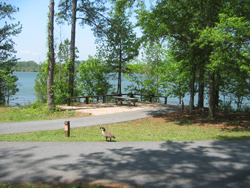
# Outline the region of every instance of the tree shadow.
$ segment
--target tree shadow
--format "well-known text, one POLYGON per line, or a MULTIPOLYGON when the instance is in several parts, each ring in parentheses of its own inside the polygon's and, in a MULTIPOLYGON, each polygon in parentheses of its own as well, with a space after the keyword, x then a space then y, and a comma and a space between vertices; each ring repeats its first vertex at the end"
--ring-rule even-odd
MULTIPOLYGON (((178 111, 180 111, 182 107, 179 105, 166 105, 168 106, 159 107, 154 110, 153 109, 147 110, 146 111, 147 114, 153 117, 157 116, 161 116, 166 114, 178 111)), ((185 108, 187 108, 186 106, 185 108)))
POLYGON ((241 112, 230 112, 218 111, 215 118, 208 118, 208 111, 201 111, 195 110, 190 114, 186 109, 182 114, 181 111, 178 107, 172 106, 168 112, 164 113, 164 111, 155 112, 149 113, 149 114, 163 118, 167 122, 174 122, 178 125, 183 126, 195 125, 200 126, 207 126, 212 125, 210 126, 216 127, 224 131, 250 131, 250 118, 249 113, 241 112))
POLYGON ((168 188, 191 187, 239 187, 244 188, 250 186, 250 141, 227 141, 195 142, 170 142, 144 142, 122 143, 112 143, 108 146, 104 143, 80 143, 82 147, 90 146, 96 149, 92 151, 85 150, 75 156, 71 154, 66 155, 62 153, 57 155, 41 158, 36 154, 32 154, 33 147, 26 150, 17 150, 7 149, 1 150, 0 176, 0 180, 5 180, 12 176, 11 181, 18 182, 26 180, 30 182, 60 182, 64 181, 71 182, 116 182, 133 185, 142 185, 145 187, 164 187, 168 188), (22 173, 24 169, 31 170, 31 173, 22 173), (20 170, 14 171, 13 165, 20 168, 20 170), (11 156, 12 160, 7 159, 11 156))

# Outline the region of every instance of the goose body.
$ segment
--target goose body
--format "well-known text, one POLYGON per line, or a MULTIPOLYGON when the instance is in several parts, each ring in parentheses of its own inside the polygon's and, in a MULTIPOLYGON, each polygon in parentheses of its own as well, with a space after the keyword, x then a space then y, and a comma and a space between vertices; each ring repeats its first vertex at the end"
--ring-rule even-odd
POLYGON ((100 129, 103 129, 102 132, 103 135, 106 139, 107 142, 107 138, 110 138, 110 142, 112 138, 115 138, 115 136, 111 133, 107 131, 106 130, 104 127, 100 127, 100 129))

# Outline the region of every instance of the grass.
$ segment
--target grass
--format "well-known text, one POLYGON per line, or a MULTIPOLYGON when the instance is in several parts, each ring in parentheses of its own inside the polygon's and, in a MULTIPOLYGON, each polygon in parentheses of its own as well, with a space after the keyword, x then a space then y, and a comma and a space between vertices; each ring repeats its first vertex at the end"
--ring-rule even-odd
MULTIPOLYGON (((208 119, 207 112, 201 112, 195 111, 192 115, 187 112, 180 114, 179 112, 171 113, 158 117, 154 117, 133 121, 115 124, 102 125, 109 131, 115 135, 116 137, 115 141, 119 142, 142 141, 187 141, 210 140, 227 140, 250 139, 250 118, 248 113, 237 113, 221 112, 217 113, 217 117, 213 119, 208 119)), ((64 137, 64 129, 56 130, 33 132, 9 134, 0 134, 0 141, 20 141, 63 142, 104 142, 105 140, 101 133, 100 126, 73 128, 70 131, 70 137, 64 137)), ((8 122, 29 121, 51 119, 56 119, 73 117, 81 115, 75 113, 74 111, 61 111, 49 112, 47 107, 43 104, 35 103, 27 106, 15 108, 0 108, 0 123, 8 122)), ((81 116, 85 116, 87 114, 82 114, 81 116)))
MULTIPOLYGON (((116 138, 115 141, 118 142, 145 141, 189 141, 212 140, 243 140, 250 139, 250 128, 249 119, 244 120, 244 117, 249 118, 247 114, 242 116, 238 121, 228 121, 224 116, 217 119, 208 119, 207 116, 197 113, 191 115, 186 112, 181 115, 177 112, 175 113, 171 113, 164 116, 154 117, 138 120, 115 124, 102 125, 109 131, 114 134, 116 138)), ((4 134, 0 135, 0 141, 21 141, 62 142, 105 142, 105 138, 101 134, 100 126, 73 128, 70 131, 70 137, 64 137, 64 129, 56 130, 33 132, 24 133, 4 134)))
POLYGON ((33 121, 46 120, 59 119, 73 117, 76 115, 75 111, 70 111, 66 110, 62 111, 63 110, 57 110, 53 112, 49 112, 48 107, 44 104, 38 103, 34 103, 30 105, 26 105, 23 107, 1 107, 0 110, 0 123, 18 122, 33 121))

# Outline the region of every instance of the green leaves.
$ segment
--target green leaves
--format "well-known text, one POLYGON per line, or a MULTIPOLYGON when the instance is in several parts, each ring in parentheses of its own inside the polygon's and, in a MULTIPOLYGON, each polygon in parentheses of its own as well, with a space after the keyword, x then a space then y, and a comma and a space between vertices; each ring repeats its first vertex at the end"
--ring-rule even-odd
POLYGON ((212 68, 223 66, 225 69, 227 64, 224 63, 227 61, 235 62, 241 66, 240 64, 244 63, 249 58, 247 54, 249 53, 249 49, 248 45, 250 41, 250 23, 242 17, 232 16, 225 14, 219 14, 219 22, 215 24, 215 27, 206 27, 206 29, 200 31, 199 39, 198 37, 193 44, 194 45, 198 44, 200 48, 205 48, 209 46, 213 49, 210 58, 210 68, 214 69, 212 68))
POLYGON ((18 12, 18 8, 15 7, 9 4, 4 3, 0 2, 0 21, 4 20, 6 22, 5 23, 1 29, 0 27, 0 89, 1 87, 0 94, 0 105, 5 104, 9 105, 11 98, 18 90, 16 81, 18 80, 17 77, 12 75, 14 66, 16 65, 16 60, 17 62, 16 56, 14 55, 16 52, 14 48, 14 42, 12 39, 13 36, 15 36, 21 32, 22 27, 20 26, 20 22, 16 23, 9 24, 8 25, 7 20, 14 20, 14 16, 13 18, 12 15, 13 13, 18 12))
POLYGON ((80 64, 79 71, 79 77, 78 81, 79 89, 82 93, 82 95, 104 95, 108 93, 111 87, 111 86, 108 81, 107 67, 104 65, 102 61, 91 56, 89 56, 89 57, 85 64, 80 64))

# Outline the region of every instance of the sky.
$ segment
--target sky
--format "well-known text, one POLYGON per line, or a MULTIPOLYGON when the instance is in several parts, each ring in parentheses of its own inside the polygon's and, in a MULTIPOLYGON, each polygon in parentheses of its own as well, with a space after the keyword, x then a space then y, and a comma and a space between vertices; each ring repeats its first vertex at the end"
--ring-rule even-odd
MULTIPOLYGON (((22 25, 22 31, 17 37, 13 37, 13 41, 16 43, 15 48, 16 52, 16 57, 21 59, 18 61, 34 61, 37 63, 45 62, 48 49, 46 45, 47 36, 46 27, 48 20, 48 16, 50 0, 0 0, 1 2, 5 2, 19 8, 19 12, 12 15, 15 19, 14 23, 20 21, 22 25)), ((84 29, 77 24, 76 29, 76 46, 80 53, 77 55, 79 56, 78 60, 86 60, 88 57, 88 55, 95 55, 96 51, 95 38, 89 26, 85 26, 84 29)), ((66 23, 65 25, 59 26, 55 24, 54 35, 55 39, 55 43, 59 43, 67 38, 70 39, 70 34, 71 26, 66 23)), ((59 0, 55 0, 55 11, 57 11, 59 0)))

